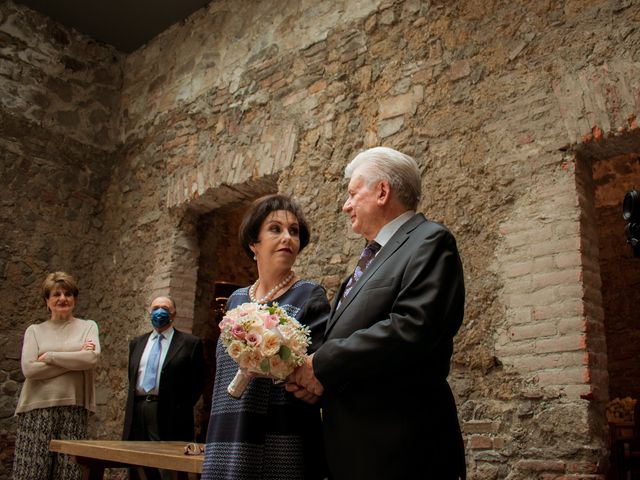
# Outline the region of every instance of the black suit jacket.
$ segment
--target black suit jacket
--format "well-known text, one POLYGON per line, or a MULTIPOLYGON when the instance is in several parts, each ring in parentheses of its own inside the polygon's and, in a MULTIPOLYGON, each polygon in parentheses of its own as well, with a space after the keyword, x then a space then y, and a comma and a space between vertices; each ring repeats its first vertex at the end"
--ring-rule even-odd
POLYGON ((464 282, 462 266, 454 237, 441 225, 426 220, 422 214, 417 214, 401 227, 379 253, 337 309, 337 300, 341 297, 346 281, 334 300, 323 343, 315 353, 313 364, 315 373, 325 388, 323 414, 328 461, 334 480, 375 479, 385 480, 413 478, 444 480, 465 478, 464 450, 454 399, 446 380, 453 348, 453 338, 461 325, 464 307, 464 282))
MULTIPOLYGON (((161 369, 160 385, 158 395, 158 402, 159 432, 161 440, 170 441, 176 441, 180 440, 189 442, 194 440, 194 421, 193 408, 202 392, 204 381, 204 359, 202 342, 196 336, 175 330, 169 349, 161 369)), ((151 332, 132 339, 129 346, 129 364, 128 373, 129 385, 124 424, 123 440, 131 440, 133 419, 136 378, 139 365, 146 343, 151 332)))

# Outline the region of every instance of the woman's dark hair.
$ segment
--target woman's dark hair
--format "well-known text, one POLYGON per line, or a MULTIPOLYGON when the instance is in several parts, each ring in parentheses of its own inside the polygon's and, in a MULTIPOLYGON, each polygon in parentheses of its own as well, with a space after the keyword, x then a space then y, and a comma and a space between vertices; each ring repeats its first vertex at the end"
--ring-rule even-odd
POLYGON ((290 212, 296 216, 299 227, 300 251, 304 249, 309 242, 310 233, 308 225, 301 209, 299 205, 288 197, 283 195, 275 194, 271 194, 259 198, 254 201, 244 215, 242 222, 239 229, 239 241, 249 258, 253 259, 254 255, 249 246, 258 242, 258 238, 262 224, 268 215, 273 212, 279 210, 284 210, 290 212))
POLYGON ((48 274, 43 282, 41 290, 42 297, 46 303, 52 291, 60 287, 64 291, 66 295, 70 294, 77 299, 79 291, 76 281, 71 275, 65 272, 59 271, 48 274))

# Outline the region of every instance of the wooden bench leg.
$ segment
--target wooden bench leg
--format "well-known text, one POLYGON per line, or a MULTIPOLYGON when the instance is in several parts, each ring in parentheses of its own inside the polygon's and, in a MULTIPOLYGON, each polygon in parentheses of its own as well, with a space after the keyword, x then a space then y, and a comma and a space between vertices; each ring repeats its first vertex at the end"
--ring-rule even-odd
POLYGON ((103 480, 105 467, 98 462, 78 462, 82 470, 82 480, 103 480))

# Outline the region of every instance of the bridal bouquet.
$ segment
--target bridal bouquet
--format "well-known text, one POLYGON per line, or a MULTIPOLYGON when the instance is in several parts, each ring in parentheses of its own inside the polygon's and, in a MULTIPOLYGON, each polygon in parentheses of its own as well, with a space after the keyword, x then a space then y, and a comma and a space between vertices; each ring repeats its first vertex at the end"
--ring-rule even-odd
POLYGON ((241 396, 250 379, 255 376, 271 378, 276 382, 286 380, 296 367, 302 365, 310 340, 310 330, 288 314, 275 303, 270 306, 248 302, 228 311, 220 322, 221 338, 227 352, 239 365, 239 369, 226 391, 237 399, 241 396))

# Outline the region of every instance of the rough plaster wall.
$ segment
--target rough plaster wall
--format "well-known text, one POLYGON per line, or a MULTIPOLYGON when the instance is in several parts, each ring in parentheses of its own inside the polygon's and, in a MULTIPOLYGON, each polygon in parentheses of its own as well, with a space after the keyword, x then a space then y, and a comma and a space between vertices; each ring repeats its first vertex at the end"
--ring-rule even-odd
POLYGON ((94 269, 95 311, 109 311, 105 365, 113 374, 101 387, 113 394, 100 414, 100 436, 116 438, 121 427, 128 339, 148 329, 144 308, 155 292, 176 291, 184 296, 184 325, 189 327, 188 305, 195 305, 199 253, 197 226, 199 215, 254 196, 263 176, 300 200, 314 228, 310 245, 298 261, 297 271, 326 285, 332 296, 339 281, 353 266, 362 243, 350 230, 339 209, 344 197, 343 166, 363 147, 386 143, 414 155, 422 167, 424 192, 420 210, 449 226, 459 240, 468 288, 465 325, 457 339, 451 382, 456 393, 468 449, 469 472, 471 479, 601 478, 606 452, 596 407, 580 397, 591 380, 580 375, 592 370, 578 358, 589 347, 580 343, 582 322, 600 322, 597 311, 577 309, 598 282, 593 273, 580 279, 578 262, 593 261, 593 246, 582 252, 584 224, 580 219, 582 172, 577 177, 566 146, 601 137, 594 125, 607 132, 634 126, 628 115, 638 112, 638 54, 640 7, 629 2, 587 1, 505 2, 501 1, 427 2, 408 0, 368 2, 295 3, 254 2, 255 12, 238 3, 215 2, 126 59, 119 137, 124 143, 106 195, 100 248, 94 269), (519 341, 550 345, 554 341, 509 337, 510 328, 519 322, 530 329, 556 327, 540 336, 557 337, 556 351, 538 351, 539 359, 560 362, 535 369, 509 350, 519 341), (519 317, 514 297, 531 295, 539 309, 550 303, 545 288, 569 310, 554 312, 551 302, 543 322, 533 316, 519 317), (528 270, 511 277, 508 267, 511 259, 543 270, 528 270))

